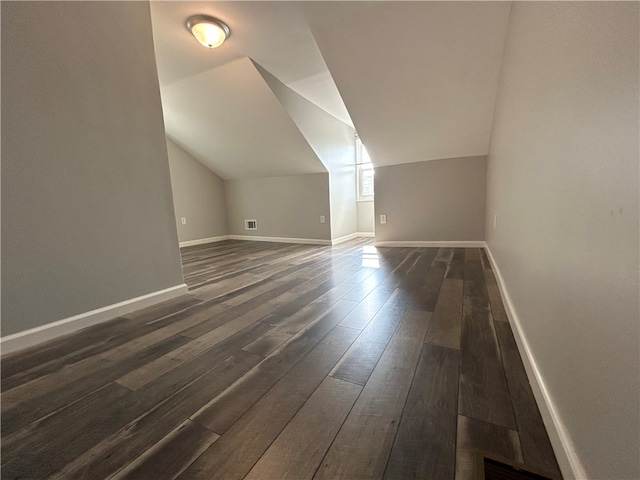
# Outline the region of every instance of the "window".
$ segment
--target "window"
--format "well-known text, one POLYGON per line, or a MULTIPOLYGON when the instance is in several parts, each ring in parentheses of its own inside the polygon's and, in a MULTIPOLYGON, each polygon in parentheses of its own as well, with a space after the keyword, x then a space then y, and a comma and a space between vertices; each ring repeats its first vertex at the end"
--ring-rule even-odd
POLYGON ((356 138, 356 154, 357 176, 357 200, 372 200, 374 195, 374 168, 366 149, 357 135, 356 138))

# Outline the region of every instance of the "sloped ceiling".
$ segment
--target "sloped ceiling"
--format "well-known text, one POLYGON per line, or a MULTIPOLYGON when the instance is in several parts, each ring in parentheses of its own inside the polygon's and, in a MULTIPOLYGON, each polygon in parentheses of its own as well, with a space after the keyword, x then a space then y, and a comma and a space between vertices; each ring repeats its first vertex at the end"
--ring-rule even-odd
POLYGON ((355 130, 351 127, 338 120, 318 107, 313 103, 291 89, 259 65, 255 65, 311 147, 328 170, 331 172, 344 166, 345 158, 353 164, 355 157, 355 130))
POLYGON ((510 2, 336 2, 327 8, 319 1, 305 7, 308 23, 358 132, 376 166, 439 159, 487 154, 502 54, 508 23, 510 2))
POLYGON ((202 162, 224 178, 234 178, 312 173, 322 165, 248 58, 253 59, 285 85, 345 123, 355 125, 376 166, 487 154, 502 52, 507 30, 510 2, 370 2, 366 1, 252 2, 161 2, 151 2, 152 21, 167 133, 202 162), (223 46, 212 51, 198 45, 185 27, 186 18, 199 13, 214 15, 229 24, 233 34, 223 46))
POLYGON ((223 65, 174 82, 162 88, 161 93, 166 129, 170 137, 204 164, 224 179, 293 175, 326 172, 324 166, 286 112, 251 61, 247 57, 237 59, 223 65))

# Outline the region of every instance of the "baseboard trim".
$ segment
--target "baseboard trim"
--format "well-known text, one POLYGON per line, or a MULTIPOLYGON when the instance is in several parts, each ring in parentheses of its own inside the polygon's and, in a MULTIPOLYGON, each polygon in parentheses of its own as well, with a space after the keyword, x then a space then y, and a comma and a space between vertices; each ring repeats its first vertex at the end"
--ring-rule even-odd
POLYGON ((577 455, 571 438, 557 410, 536 363, 535 358, 525 334, 510 295, 494 258, 489 247, 485 244, 485 248, 499 287, 504 302, 507 315, 531 386, 559 465, 564 478, 586 479, 587 475, 577 455))
POLYGON ((361 235, 357 233, 353 233, 342 237, 338 237, 338 238, 332 240, 332 245, 336 245, 356 238, 361 235))
POLYGON ((332 244, 331 240, 300 238, 278 237, 252 236, 244 235, 229 235, 229 239, 237 240, 258 241, 268 242, 285 243, 301 244, 320 245, 330 245, 332 244))
POLYGON ((373 244, 377 247, 427 247, 450 248, 484 248, 486 242, 482 241, 377 241, 373 244))
POLYGON ((356 235, 358 237, 375 238, 375 233, 373 232, 357 232, 356 235))
POLYGON ((224 236, 211 237, 200 239, 188 241, 180 242, 179 245, 180 248, 184 247, 193 246, 211 243, 217 242, 230 239, 230 235, 222 235, 224 236))
POLYGON ((0 338, 0 352, 4 354, 11 353, 78 330, 97 324, 151 305, 177 297, 188 293, 188 288, 186 284, 183 284, 154 292, 67 318, 0 338))

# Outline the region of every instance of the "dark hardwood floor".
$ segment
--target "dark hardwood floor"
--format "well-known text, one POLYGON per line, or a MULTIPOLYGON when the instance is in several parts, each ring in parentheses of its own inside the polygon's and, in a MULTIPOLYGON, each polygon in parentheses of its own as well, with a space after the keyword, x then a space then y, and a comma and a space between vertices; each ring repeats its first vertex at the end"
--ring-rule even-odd
POLYGON ((190 294, 2 358, 1 479, 69 479, 329 479, 473 479, 475 449, 481 449, 557 475, 559 471, 516 346, 489 262, 481 249, 419 248, 372 248, 370 239, 360 239, 333 247, 230 241, 182 249, 183 267, 190 294))

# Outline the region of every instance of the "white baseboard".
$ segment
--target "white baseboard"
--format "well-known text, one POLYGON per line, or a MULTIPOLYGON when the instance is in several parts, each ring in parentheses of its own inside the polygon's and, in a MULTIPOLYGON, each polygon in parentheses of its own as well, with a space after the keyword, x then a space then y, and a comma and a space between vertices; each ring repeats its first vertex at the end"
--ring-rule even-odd
POLYGON ((179 245, 180 248, 184 247, 200 245, 204 244, 217 242, 230 239, 230 235, 222 235, 224 236, 211 237, 200 239, 188 241, 180 242, 179 245))
POLYGON ((332 240, 332 245, 336 245, 345 242, 365 235, 362 234, 358 232, 341 237, 332 240))
POLYGON ((486 245, 484 241, 377 241, 373 244, 377 247, 426 247, 449 248, 482 248, 486 245))
POLYGON ((229 235, 229 239, 239 240, 258 241, 284 243, 306 244, 317 245, 332 245, 331 240, 301 238, 275 237, 251 236, 249 235, 229 235))
POLYGON ((545 384, 544 379, 537 366, 534 355, 524 332, 523 328, 499 269, 489 248, 485 243, 485 248, 499 287, 509 321, 531 386, 559 465, 565 479, 586 479, 587 475, 577 455, 571 438, 556 408, 553 400, 545 384))
POLYGON ((375 233, 373 232, 357 232, 356 235, 358 237, 375 238, 375 233))
POLYGON ((188 288, 186 284, 182 284, 110 305, 27 330, 0 338, 0 353, 5 354, 20 350, 63 335, 97 324, 151 305, 177 297, 188 293, 188 288))

